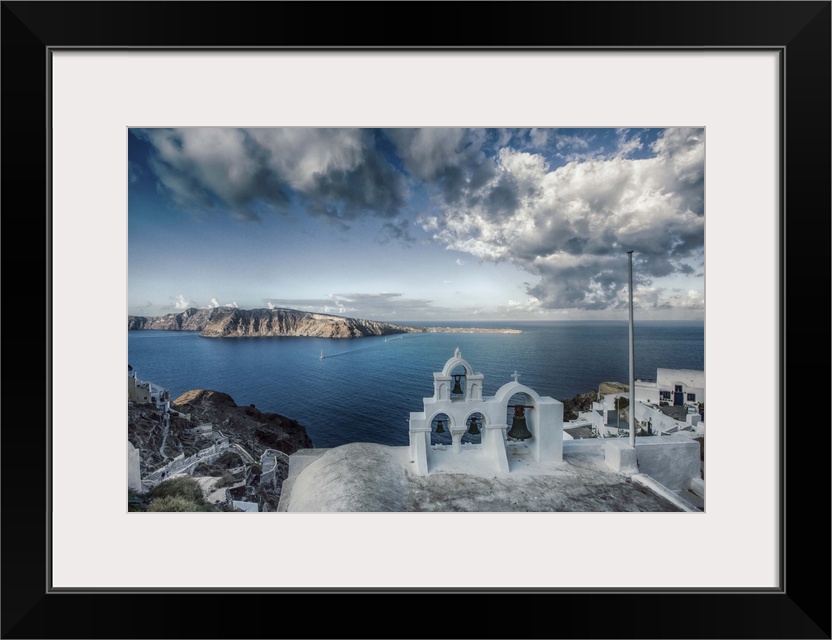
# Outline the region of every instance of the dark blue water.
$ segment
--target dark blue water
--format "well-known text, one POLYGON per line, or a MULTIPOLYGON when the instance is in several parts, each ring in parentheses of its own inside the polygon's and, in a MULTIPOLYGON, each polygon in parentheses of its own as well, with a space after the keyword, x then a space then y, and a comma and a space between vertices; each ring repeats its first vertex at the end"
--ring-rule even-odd
MULTIPOLYGON (((629 381, 629 335, 627 322, 485 323, 454 324, 454 326, 507 327, 522 329, 523 334, 408 334, 396 339, 378 337, 343 340, 293 337, 225 339, 203 338, 192 332, 128 331, 128 360, 140 377, 170 389, 172 399, 191 389, 212 389, 230 394, 238 405, 255 404, 260 410, 279 413, 299 421, 306 428, 316 447, 329 447, 357 441, 403 446, 408 443, 407 420, 411 411, 422 411, 422 398, 433 395, 433 372, 440 371, 457 346, 474 370, 484 374, 483 396, 493 395, 518 370, 519 381, 543 395, 562 400, 596 389, 602 381, 629 381)), ((704 370, 704 323, 640 322, 634 326, 635 378, 655 380, 657 368, 682 368, 704 370)))

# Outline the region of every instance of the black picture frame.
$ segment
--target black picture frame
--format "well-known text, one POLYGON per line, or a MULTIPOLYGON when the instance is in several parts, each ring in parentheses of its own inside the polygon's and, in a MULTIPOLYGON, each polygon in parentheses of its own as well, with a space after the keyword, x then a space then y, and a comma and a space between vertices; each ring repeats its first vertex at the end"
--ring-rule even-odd
POLYGON ((598 2, 370 3, 348 2, 2 2, 2 202, 4 213, 3 300, 6 304, 2 447, 2 562, 2 638, 214 638, 280 636, 303 637, 438 637, 451 631, 445 626, 448 612, 461 616, 465 637, 678 638, 830 638, 830 428, 809 426, 787 406, 816 406, 821 427, 827 423, 827 385, 805 369, 816 358, 825 372, 829 331, 830 179, 830 2, 598 2), (67 47, 84 49, 167 48, 199 49, 234 48, 494 49, 558 48, 644 50, 777 50, 781 60, 781 128, 780 309, 781 541, 779 589, 649 591, 584 589, 565 592, 494 590, 315 590, 286 592, 213 590, 202 592, 166 590, 53 592, 49 580, 50 394, 51 333, 49 88, 51 51, 67 47), (824 304, 802 300, 807 282, 820 289, 824 304), (383 31, 371 17, 385 16, 383 31))

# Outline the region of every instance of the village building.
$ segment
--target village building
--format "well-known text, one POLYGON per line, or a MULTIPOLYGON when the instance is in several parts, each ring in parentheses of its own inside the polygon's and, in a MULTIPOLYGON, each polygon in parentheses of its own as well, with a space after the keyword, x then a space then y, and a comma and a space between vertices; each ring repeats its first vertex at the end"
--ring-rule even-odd
POLYGON ((146 404, 152 404, 167 413, 170 408, 170 395, 168 390, 156 384, 146 381, 141 381, 132 366, 128 364, 128 400, 139 403, 146 404))
POLYGON ((143 490, 142 483, 140 465, 140 453, 139 449, 135 448, 132 443, 128 440, 128 489, 140 492, 143 490))
MULTIPOLYGON (((636 380, 634 385, 635 407, 635 422, 638 434, 650 436, 654 435, 687 434, 696 436, 704 434, 704 412, 699 411, 704 402, 704 372, 696 370, 658 368, 656 381, 636 380)), ((564 428, 573 431, 580 427, 589 427, 594 437, 618 437, 629 435, 629 391, 602 395, 593 402, 589 411, 579 412, 577 419, 567 423, 564 428)))
MULTIPOLYGON (((149 404, 159 410, 158 418, 163 428, 163 444, 160 450, 165 460, 164 464, 143 475, 141 471, 141 451, 128 440, 128 489, 141 493, 149 491, 165 480, 181 475, 192 475, 199 465, 212 463, 225 453, 230 451, 238 454, 244 463, 239 467, 227 469, 228 473, 246 474, 245 478, 228 487, 211 491, 206 498, 212 504, 223 503, 237 511, 259 511, 259 503, 244 499, 253 495, 251 484, 255 474, 251 466, 258 461, 242 446, 231 441, 229 437, 209 422, 201 422, 185 430, 187 434, 210 444, 188 456, 181 452, 174 456, 165 455, 163 451, 171 417, 175 416, 190 421, 190 415, 176 411, 170 404, 170 395, 168 390, 152 382, 140 380, 132 366, 128 364, 128 403, 149 404)), ((288 455, 268 448, 260 458, 260 464, 267 468, 266 482, 273 490, 277 489, 277 459, 282 456, 285 460, 288 455)), ((208 485, 213 486, 216 479, 209 479, 208 485)))
POLYGON ((646 404, 682 406, 688 403, 705 403, 705 380, 704 371, 699 370, 658 368, 656 381, 635 380, 635 399, 646 404))

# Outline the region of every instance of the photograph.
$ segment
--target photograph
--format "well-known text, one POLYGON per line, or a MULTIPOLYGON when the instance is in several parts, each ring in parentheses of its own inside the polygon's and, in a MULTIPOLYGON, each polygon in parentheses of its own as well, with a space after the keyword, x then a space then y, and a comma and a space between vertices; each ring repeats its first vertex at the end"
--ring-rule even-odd
POLYGON ((128 187, 128 510, 134 512, 646 511, 703 513, 705 509, 705 131, 704 127, 633 128, 446 128, 189 127, 128 129, 128 187))
POLYGON ((44 2, 3 0, 2 11, 6 348, 4 405, 0 638, 438 637, 436 615, 413 614, 398 632, 382 612, 355 625, 347 614, 400 596, 438 611, 470 602, 488 613, 466 617, 463 637, 830 639, 829 518, 830 431, 805 402, 806 359, 828 333, 828 315, 804 304, 807 286, 828 286, 830 203, 830 2, 570 2, 469 4, 44 2), (44 353, 21 352, 33 331, 44 353), (27 331, 12 322, 18 309, 27 314, 27 331), (128 372, 127 414, 121 376, 128 372))

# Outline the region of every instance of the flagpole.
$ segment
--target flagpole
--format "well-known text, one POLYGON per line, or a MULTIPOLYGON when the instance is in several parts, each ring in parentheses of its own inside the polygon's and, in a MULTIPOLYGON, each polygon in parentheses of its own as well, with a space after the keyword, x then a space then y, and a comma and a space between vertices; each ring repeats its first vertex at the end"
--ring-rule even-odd
POLYGON ((634 343, 633 320, 633 288, 632 265, 632 258, 633 250, 627 250, 629 271, 629 403, 630 407, 629 414, 629 446, 635 447, 635 410, 634 387, 634 343))

